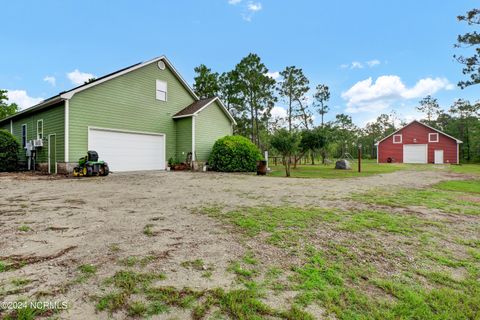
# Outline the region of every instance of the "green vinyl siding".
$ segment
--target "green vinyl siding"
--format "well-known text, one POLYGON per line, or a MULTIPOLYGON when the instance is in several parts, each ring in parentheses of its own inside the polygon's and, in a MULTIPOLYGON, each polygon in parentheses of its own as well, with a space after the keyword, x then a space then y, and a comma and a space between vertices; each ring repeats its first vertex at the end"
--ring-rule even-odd
POLYGON ((88 146, 88 126, 116 129, 160 133, 166 134, 166 160, 175 156, 176 148, 176 128, 172 116, 193 102, 194 98, 187 90, 168 67, 164 70, 160 70, 155 62, 112 79, 75 94, 70 101, 69 110, 70 143, 69 148, 69 162, 75 162, 86 153, 88 146), (162 80, 167 82, 167 101, 156 100, 156 80, 162 80))
POLYGON ((185 117, 187 118, 182 118, 175 120, 176 126, 176 135, 177 137, 176 144, 177 142, 176 155, 173 157, 175 161, 184 162, 188 153, 192 151, 192 117, 185 117))
POLYGON ((0 129, 7 130, 9 133, 10 131, 10 122, 9 120, 5 122, 0 125, 0 129))
MULTIPOLYGON (((22 125, 27 124, 27 141, 37 139, 37 121, 43 119, 43 147, 38 149, 36 161, 38 163, 44 163, 48 162, 48 139, 50 134, 56 134, 56 158, 57 162, 64 162, 64 147, 65 143, 64 136, 64 118, 65 120, 64 106, 63 101, 62 103, 31 113, 13 118, 13 134, 21 146, 22 144, 22 125)), ((24 149, 20 149, 20 160, 25 162, 26 158, 24 149)))
POLYGON ((207 161, 212 148, 216 140, 227 135, 232 135, 232 123, 216 100, 215 102, 210 105, 199 113, 196 117, 195 122, 195 140, 196 160, 201 161, 207 161))

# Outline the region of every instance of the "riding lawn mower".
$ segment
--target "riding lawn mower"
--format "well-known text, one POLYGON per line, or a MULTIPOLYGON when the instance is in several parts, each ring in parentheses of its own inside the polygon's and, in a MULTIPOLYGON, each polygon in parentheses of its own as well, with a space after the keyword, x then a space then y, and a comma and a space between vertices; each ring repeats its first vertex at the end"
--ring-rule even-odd
POLYGON ((90 150, 85 157, 80 158, 78 162, 80 164, 74 168, 73 173, 73 177, 90 176, 107 176, 109 173, 109 168, 107 163, 103 161, 99 161, 97 152, 90 150))

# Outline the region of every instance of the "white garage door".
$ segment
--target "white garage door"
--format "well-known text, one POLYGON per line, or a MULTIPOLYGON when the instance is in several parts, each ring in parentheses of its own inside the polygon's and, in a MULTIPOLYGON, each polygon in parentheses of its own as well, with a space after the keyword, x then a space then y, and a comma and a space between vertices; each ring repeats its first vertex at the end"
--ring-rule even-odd
POLYGON ((165 135, 156 134, 127 132, 104 129, 90 128, 88 138, 88 149, 98 151, 99 159, 107 162, 111 172, 145 170, 161 170, 165 169, 165 135))
POLYGON ((418 144, 413 145, 409 145, 407 144, 403 146, 403 162, 406 163, 427 163, 427 146, 426 144, 416 145, 418 144))

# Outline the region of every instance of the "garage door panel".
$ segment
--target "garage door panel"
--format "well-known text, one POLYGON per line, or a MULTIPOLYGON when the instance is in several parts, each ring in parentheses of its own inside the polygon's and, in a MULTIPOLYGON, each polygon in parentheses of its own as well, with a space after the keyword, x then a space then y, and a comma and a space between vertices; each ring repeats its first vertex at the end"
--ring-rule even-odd
POLYGON ((89 136, 88 149, 97 151, 100 159, 108 162, 111 171, 115 172, 124 171, 147 170, 163 170, 165 167, 165 139, 163 135, 125 132, 97 129, 89 129, 89 136))
POLYGON ((403 162, 406 163, 415 163, 426 164, 427 162, 427 145, 423 144, 406 144, 404 145, 403 146, 403 162))

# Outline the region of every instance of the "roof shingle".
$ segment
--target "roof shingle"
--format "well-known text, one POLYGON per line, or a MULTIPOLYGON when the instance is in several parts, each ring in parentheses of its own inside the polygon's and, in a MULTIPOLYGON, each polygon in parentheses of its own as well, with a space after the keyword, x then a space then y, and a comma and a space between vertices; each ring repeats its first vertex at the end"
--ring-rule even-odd
POLYGON ((194 115, 194 114, 205 106, 212 102, 212 101, 216 99, 216 97, 211 97, 213 98, 207 98, 196 101, 191 104, 174 115, 173 114, 173 118, 177 117, 188 116, 194 115))

